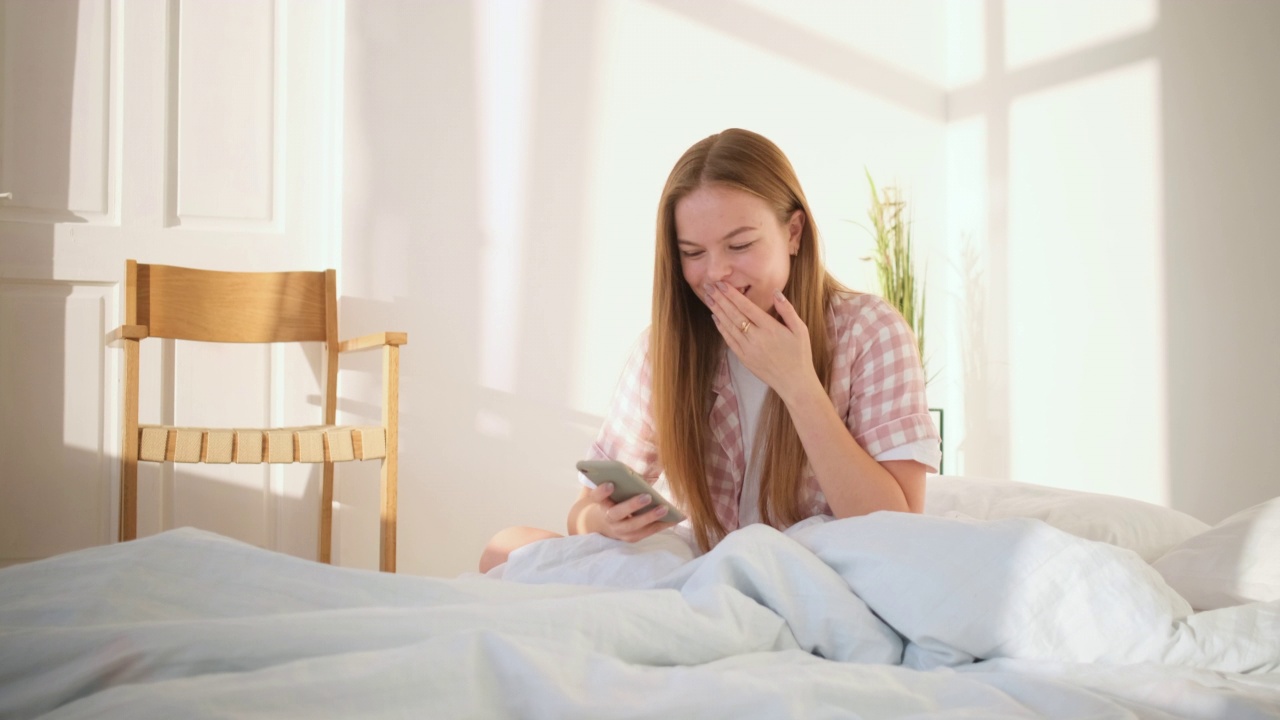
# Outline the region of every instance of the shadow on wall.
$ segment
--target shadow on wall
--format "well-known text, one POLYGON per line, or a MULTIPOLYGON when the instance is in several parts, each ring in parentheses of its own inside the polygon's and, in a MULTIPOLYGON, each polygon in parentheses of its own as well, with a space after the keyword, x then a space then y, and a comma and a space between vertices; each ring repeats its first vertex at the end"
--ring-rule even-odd
MULTIPOLYGON (((318 550, 320 493, 322 464, 260 465, 199 465, 183 463, 138 462, 138 538, 145 537, 175 528, 194 527, 299 558, 316 559, 318 550), (270 473, 281 468, 280 485, 276 488, 270 473)), ((350 483, 348 467, 356 465, 377 465, 377 461, 337 464, 335 487, 350 483)), ((376 515, 371 523, 362 519, 350 532, 371 535, 376 546, 379 528, 376 515)))
POLYGON ((1275 276, 1280 265, 1275 199, 1280 196, 1280 143, 1274 125, 1280 110, 1280 47, 1273 36, 1280 25, 1280 4, 1264 2, 1199 3, 1169 0, 1161 2, 1165 238, 1170 496, 1172 506, 1212 523, 1280 492, 1268 449, 1280 432, 1280 284, 1275 276))

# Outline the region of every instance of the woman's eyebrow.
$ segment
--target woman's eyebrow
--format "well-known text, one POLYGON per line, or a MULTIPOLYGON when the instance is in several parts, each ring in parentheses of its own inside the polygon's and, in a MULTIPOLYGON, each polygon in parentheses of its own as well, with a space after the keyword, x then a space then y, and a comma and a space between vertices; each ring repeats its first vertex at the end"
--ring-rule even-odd
MULTIPOLYGON (((757 229, 753 226, 741 226, 731 231, 722 238, 722 240, 728 240, 741 233, 757 229)), ((702 247, 699 244, 688 240, 677 238, 677 245, 688 245, 696 247, 702 247)))

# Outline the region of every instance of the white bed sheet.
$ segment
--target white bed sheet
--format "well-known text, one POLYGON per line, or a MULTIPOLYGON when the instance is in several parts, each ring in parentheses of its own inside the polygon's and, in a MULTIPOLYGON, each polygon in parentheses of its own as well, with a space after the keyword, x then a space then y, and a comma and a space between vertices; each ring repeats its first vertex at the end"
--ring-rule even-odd
POLYGON ((683 544, 661 535, 634 547, 590 535, 538 543, 514 554, 501 580, 480 577, 443 580, 334 568, 274 553, 186 528, 125 544, 100 547, 0 571, 0 717, 381 717, 386 716, 600 718, 623 717, 1051 717, 1280 717, 1280 603, 1261 603, 1196 614, 1135 553, 1071 536, 1032 519, 985 522, 879 513, 863 518, 803 525, 786 534, 759 525, 734 534, 709 554, 693 559, 683 544))

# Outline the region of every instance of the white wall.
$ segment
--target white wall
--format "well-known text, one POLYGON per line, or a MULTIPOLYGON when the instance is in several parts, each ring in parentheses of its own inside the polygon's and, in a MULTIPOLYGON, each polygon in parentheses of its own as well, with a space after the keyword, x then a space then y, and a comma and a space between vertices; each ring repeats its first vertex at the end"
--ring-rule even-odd
MULTIPOLYGON (((936 2, 815 4, 788 18, 781 2, 620 0, 432 2, 380 0, 347 4, 343 299, 344 334, 390 328, 411 333, 403 354, 400 566, 403 571, 449 575, 473 568, 486 538, 507 525, 528 524, 560 529, 577 488, 573 463, 584 455, 596 432, 629 347, 649 320, 655 206, 666 174, 683 149, 710 133, 735 125, 763 132, 789 153, 809 196, 835 272, 852 285, 870 289, 875 276, 861 259, 871 246, 863 230, 867 195, 864 166, 883 181, 902 181, 914 202, 917 242, 940 244, 944 225, 945 17, 936 2)), ((346 481, 338 492, 345 521, 338 558, 344 563, 373 566, 376 553, 371 532, 377 505, 371 468, 365 488, 346 481)), ((370 403, 377 374, 370 368, 345 369, 342 382, 367 383, 370 403)))
MULTIPOLYGON (((1276 492, 1258 450, 1279 429, 1279 291, 1266 275, 1280 258, 1262 206, 1280 190, 1280 147, 1268 132, 1280 107, 1279 59, 1265 29, 1280 26, 1275 3, 1131 0, 783 3, 779 0, 485 0, 446 2, 378 0, 348 3, 346 25, 344 253, 341 274, 344 334, 391 328, 410 331, 403 358, 400 564, 403 571, 448 575, 471 569, 487 536, 512 523, 559 529, 576 489, 572 467, 593 438, 626 352, 648 319, 654 213, 662 181, 677 156, 693 141, 730 125, 760 130, 788 152, 806 186, 835 272, 856 288, 875 289, 866 255, 864 170, 906 187, 929 276, 930 405, 947 408, 947 470, 1113 493, 1172 505, 1211 521, 1276 492)), ((344 482, 339 560, 373 567, 376 508, 375 468, 363 487, 344 482)), ((377 366, 344 369, 343 382, 376 400, 377 366)))

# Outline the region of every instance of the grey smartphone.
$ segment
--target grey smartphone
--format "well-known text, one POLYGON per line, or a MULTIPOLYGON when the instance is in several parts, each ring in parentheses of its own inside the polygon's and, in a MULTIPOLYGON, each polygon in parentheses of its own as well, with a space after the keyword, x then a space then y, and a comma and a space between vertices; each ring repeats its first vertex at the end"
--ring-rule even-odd
POLYGON ((638 512, 647 512, 660 505, 667 508, 667 513, 659 522, 679 523, 686 518, 673 504, 663 497, 646 481, 637 473, 624 463, 612 460, 583 460, 576 464, 577 469, 596 486, 606 483, 613 483, 614 489, 610 497, 613 502, 619 503, 641 494, 649 494, 654 501, 638 512))

